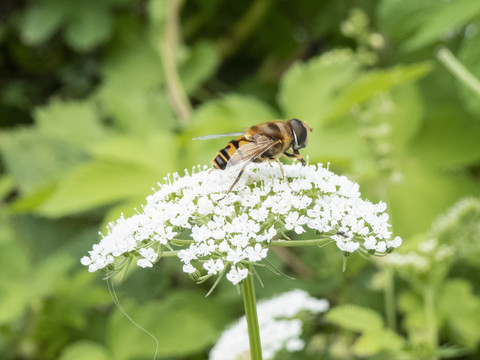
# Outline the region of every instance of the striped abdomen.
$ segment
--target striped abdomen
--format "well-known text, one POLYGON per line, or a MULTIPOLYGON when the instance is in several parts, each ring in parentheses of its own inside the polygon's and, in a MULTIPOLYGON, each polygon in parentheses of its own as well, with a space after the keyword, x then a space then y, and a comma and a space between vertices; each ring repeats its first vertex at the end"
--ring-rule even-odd
POLYGON ((230 159, 235 153, 239 147, 246 143, 250 142, 243 136, 241 136, 229 142, 224 148, 220 150, 212 161, 213 167, 219 169, 224 170, 228 163, 230 159))

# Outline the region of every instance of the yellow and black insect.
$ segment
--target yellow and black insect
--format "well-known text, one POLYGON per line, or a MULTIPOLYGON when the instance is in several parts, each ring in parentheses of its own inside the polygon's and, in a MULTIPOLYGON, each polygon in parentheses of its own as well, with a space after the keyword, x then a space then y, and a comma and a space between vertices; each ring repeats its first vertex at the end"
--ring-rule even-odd
POLYGON ((232 140, 216 154, 212 161, 213 168, 224 170, 235 166, 242 165, 240 170, 235 180, 229 189, 227 194, 233 189, 241 177, 247 165, 252 162, 257 163, 267 161, 275 161, 279 164, 282 174, 285 178, 284 172, 281 163, 278 159, 283 155, 299 160, 303 165, 307 164, 298 150, 305 147, 309 139, 309 134, 312 130, 307 123, 294 118, 289 120, 276 120, 263 123, 253 126, 244 133, 233 133, 203 136, 194 139, 204 140, 227 136, 239 136, 232 140), (288 152, 291 148, 293 152, 288 152))

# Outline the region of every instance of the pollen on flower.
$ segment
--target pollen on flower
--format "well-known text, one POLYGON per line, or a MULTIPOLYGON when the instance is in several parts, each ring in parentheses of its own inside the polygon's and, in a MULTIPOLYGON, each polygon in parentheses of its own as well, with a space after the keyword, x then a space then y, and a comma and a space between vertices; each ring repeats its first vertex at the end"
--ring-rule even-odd
POLYGON ((205 167, 197 167, 181 176, 175 173, 166 177, 164 183, 146 199, 146 204, 132 217, 127 218, 123 216, 109 224, 101 239, 81 261, 91 272, 109 267, 118 270, 126 263, 125 258, 134 257, 138 266, 150 267, 164 255, 168 253, 176 254, 183 266, 183 271, 190 274, 201 272, 206 275, 226 274, 227 279, 234 284, 241 282, 248 274, 247 264, 262 262, 268 255, 268 248, 272 241, 283 239, 286 232, 290 232, 294 235, 309 232, 313 235, 319 232, 323 238, 331 239, 341 251, 348 253, 359 251, 370 253, 387 253, 401 245, 401 237, 392 238, 385 203, 374 204, 360 198, 359 186, 343 176, 338 176, 320 165, 283 165, 288 184, 278 168, 264 163, 256 164, 251 163, 233 191, 224 197, 237 173, 218 170, 210 171, 205 167))

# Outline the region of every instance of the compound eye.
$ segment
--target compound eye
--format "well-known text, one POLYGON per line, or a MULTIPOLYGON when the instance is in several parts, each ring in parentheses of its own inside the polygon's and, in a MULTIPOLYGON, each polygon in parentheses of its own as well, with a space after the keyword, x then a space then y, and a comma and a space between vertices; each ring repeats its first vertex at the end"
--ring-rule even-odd
POLYGON ((303 148, 306 146, 306 142, 308 131, 307 129, 301 121, 297 119, 291 119, 290 122, 292 129, 294 140, 293 149, 296 150, 303 148))

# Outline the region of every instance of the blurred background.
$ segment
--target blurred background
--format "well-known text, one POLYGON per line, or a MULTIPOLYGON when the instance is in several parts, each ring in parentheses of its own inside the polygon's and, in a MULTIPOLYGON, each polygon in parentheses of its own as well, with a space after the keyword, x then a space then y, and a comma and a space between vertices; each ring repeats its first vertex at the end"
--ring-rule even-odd
MULTIPOLYGON (((90 274, 78 261, 95 244, 108 221, 133 213, 167 173, 208 163, 227 140, 192 141, 192 137, 243 130, 259 122, 296 117, 309 123, 314 130, 308 147, 301 152, 313 163, 321 163, 359 183, 364 199, 387 202, 394 233, 405 239, 399 253, 415 252, 427 257, 427 267, 396 268, 355 255, 350 256, 346 272, 342 272, 342 255, 333 245, 323 248, 293 249, 271 253, 272 262, 296 280, 261 271, 264 288, 258 286, 259 299, 299 287, 320 298, 327 298, 335 309, 355 304, 357 311, 339 311, 331 318, 311 320, 305 327, 306 350, 278 355, 280 359, 436 359, 442 357, 479 360, 480 322, 480 186, 480 2, 476 0, 324 0, 249 0, 242 1, 118 0, 3 0, 0 5, 0 222, 0 359, 151 359, 156 345, 119 312, 100 274, 90 274), (447 259, 430 250, 417 246, 433 239, 433 249, 448 248, 447 259)), ((209 298, 204 297, 212 283, 197 285, 183 273, 177 259, 163 259, 151 269, 133 270, 116 285, 119 299, 132 317, 159 338, 161 359, 204 359, 226 325, 242 314, 241 298, 230 284, 221 284, 209 298)))

